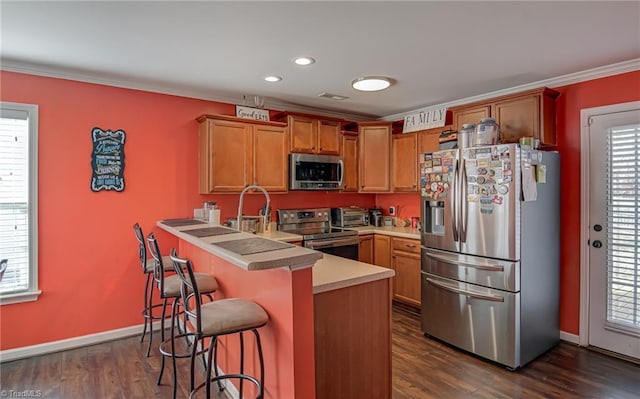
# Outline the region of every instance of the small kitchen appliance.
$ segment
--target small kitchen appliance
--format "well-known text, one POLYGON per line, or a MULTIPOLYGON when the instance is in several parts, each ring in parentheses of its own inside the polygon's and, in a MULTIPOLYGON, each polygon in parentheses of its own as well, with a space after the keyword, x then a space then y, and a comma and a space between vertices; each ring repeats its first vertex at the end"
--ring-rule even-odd
POLYGON ((351 206, 349 207, 331 208, 331 221, 333 226, 340 227, 348 227, 369 226, 369 214, 367 209, 355 206, 351 206))
POLYGON ((381 227, 383 224, 383 219, 382 210, 379 208, 371 208, 370 211, 370 216, 369 221, 370 219, 370 224, 376 227, 381 227))

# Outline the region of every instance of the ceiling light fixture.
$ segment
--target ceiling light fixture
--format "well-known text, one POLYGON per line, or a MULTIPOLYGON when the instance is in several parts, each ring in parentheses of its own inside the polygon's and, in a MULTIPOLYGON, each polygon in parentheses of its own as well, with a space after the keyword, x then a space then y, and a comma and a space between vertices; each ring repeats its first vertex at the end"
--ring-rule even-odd
POLYGON ((273 83, 273 82, 277 82, 282 81, 282 77, 274 75, 269 75, 271 76, 266 76, 264 79, 265 81, 273 83))
POLYGON ((351 83, 353 88, 360 91, 377 91, 382 90, 388 88, 391 84, 391 79, 386 77, 380 76, 364 76, 366 77, 355 78, 351 83))
POLYGON ((307 66, 312 64, 315 63, 315 59, 311 57, 303 56, 305 57, 300 57, 294 58, 293 62, 298 65, 303 66, 307 66))

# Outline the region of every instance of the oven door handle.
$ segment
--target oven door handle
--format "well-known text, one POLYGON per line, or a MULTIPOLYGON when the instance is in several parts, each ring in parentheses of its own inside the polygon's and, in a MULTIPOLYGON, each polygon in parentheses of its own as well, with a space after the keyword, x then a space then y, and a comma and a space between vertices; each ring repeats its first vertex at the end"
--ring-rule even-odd
POLYGON ((317 249, 337 247, 352 245, 358 245, 358 238, 344 238, 342 239, 318 240, 314 240, 305 242, 304 246, 311 249, 317 249))

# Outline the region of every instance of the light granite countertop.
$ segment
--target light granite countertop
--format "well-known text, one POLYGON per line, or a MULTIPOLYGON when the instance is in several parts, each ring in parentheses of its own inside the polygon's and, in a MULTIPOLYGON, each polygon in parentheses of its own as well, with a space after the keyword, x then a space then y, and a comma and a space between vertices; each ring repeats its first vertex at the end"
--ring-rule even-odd
POLYGON ((313 274, 313 293, 316 294, 362 284, 392 277, 396 274, 394 270, 328 254, 324 254, 324 258, 316 262, 312 270, 313 274))
MULTIPOLYGON (((246 270, 262 270, 285 267, 293 271, 306 268, 313 267, 313 294, 330 291, 393 277, 395 274, 394 270, 315 251, 307 248, 292 245, 288 248, 246 255, 241 255, 210 244, 243 239, 249 239, 258 237, 281 242, 293 242, 302 240, 302 236, 278 231, 272 231, 256 234, 241 232, 203 237, 199 238, 184 232, 186 231, 216 226, 205 223, 174 227, 169 226, 160 221, 156 224, 164 230, 212 254, 228 261, 246 270)), ((380 228, 371 227, 355 228, 361 234, 381 233, 380 228)), ((384 230, 386 234, 393 233, 402 237, 407 237, 408 232, 402 231, 392 231, 384 230)))
MULTIPOLYGON (((203 237, 199 238, 185 233, 185 231, 210 227, 217 227, 206 223, 175 227, 169 226, 158 220, 157 226, 170 233, 206 251, 246 270, 262 270, 285 267, 292 271, 312 267, 317 261, 323 257, 323 253, 302 247, 293 245, 287 248, 256 253, 252 254, 242 255, 212 244, 229 241, 261 237, 267 239, 273 239, 266 235, 257 235, 241 232, 203 237)), ((274 234, 273 237, 278 237, 285 241, 292 238, 279 234, 274 234)))

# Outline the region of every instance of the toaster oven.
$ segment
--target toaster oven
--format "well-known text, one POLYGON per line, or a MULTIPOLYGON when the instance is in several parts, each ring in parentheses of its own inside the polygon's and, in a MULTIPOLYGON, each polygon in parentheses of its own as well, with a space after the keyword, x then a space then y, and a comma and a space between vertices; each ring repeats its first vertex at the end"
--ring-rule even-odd
POLYGON ((342 227, 346 227, 369 226, 369 214, 367 209, 353 206, 349 207, 331 208, 331 218, 333 226, 342 227))

